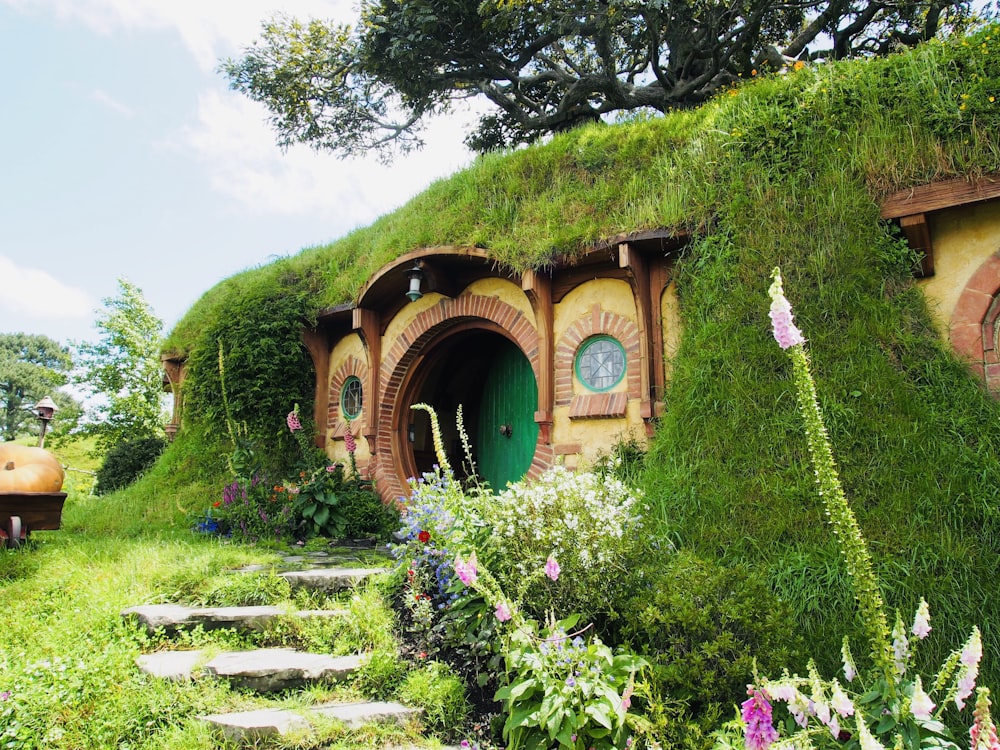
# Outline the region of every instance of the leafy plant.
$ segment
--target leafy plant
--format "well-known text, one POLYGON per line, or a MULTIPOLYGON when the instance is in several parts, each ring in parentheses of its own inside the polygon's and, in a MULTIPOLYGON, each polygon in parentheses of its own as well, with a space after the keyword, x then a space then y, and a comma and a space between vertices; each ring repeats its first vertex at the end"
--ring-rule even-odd
POLYGON ((634 687, 635 674, 646 662, 630 653, 615 653, 594 635, 586 642, 581 633, 567 633, 579 620, 573 616, 557 622, 551 620, 537 633, 533 622, 512 629, 505 646, 507 684, 496 692, 496 698, 506 703, 507 717, 503 729, 503 736, 509 749, 540 750, 546 748, 584 750, 595 746, 623 748, 630 744, 626 719, 634 687))
POLYGON ((108 453, 96 474, 95 494, 104 495, 132 484, 144 472, 152 466, 163 452, 167 444, 163 438, 154 436, 136 439, 116 444, 108 453))

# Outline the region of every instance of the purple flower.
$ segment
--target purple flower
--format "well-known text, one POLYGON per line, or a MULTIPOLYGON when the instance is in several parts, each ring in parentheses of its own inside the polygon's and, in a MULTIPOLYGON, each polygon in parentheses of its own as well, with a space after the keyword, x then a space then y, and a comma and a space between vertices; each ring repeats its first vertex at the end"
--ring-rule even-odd
POLYGON ((745 743, 747 750, 767 750, 778 738, 778 734, 772 723, 772 708, 764 692, 750 685, 748 689, 749 698, 743 702, 741 714, 745 725, 745 743))
POLYGON ((544 568, 544 574, 554 582, 558 579, 560 572, 560 566, 553 556, 550 555, 547 559, 544 568))
POLYGON ((772 302, 769 314, 772 321, 774 337, 783 350, 799 344, 804 343, 804 339, 798 328, 794 325, 790 304, 783 293, 780 269, 776 268, 772 271, 773 282, 768 292, 772 302))
POLYGON ((495 611, 495 616, 499 622, 505 622, 511 620, 512 614, 508 605, 505 601, 501 600, 497 605, 495 611))
POLYGON ((12 692, 8 690, 1 692, 0 693, 0 701, 4 701, 8 700, 11 696, 12 692))
POLYGON ((460 580, 467 586, 472 585, 476 581, 478 576, 476 555, 474 551, 466 561, 461 560, 460 556, 456 556, 453 567, 460 580))
POLYGON ((569 687, 575 687, 576 683, 575 677, 571 676, 566 679, 566 685, 569 687))

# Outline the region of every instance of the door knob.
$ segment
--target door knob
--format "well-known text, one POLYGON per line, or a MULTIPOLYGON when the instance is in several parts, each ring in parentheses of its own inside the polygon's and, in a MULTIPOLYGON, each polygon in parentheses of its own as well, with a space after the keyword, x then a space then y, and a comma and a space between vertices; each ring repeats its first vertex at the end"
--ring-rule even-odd
POLYGON ((499 429, 500 434, 508 438, 512 436, 512 424, 502 424, 499 429))

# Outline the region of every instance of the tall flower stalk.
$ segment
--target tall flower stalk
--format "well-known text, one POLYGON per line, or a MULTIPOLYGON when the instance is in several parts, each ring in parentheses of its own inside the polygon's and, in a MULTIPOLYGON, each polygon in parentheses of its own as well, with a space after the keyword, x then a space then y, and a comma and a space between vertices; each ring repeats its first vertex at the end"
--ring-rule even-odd
POLYGON ((783 292, 780 268, 774 268, 769 292, 772 302, 770 313, 775 339, 791 358, 798 405, 803 417, 808 446, 819 491, 828 519, 839 539, 871 648, 871 654, 875 664, 885 675, 888 685, 894 684, 894 655, 885 607, 865 540, 841 485, 829 438, 822 417, 803 337, 793 322, 790 305, 783 292))

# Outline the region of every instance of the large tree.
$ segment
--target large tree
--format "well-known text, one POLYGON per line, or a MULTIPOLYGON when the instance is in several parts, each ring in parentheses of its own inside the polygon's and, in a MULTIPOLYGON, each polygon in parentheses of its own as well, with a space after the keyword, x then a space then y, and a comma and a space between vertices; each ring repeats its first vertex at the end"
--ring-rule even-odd
POLYGON ((228 59, 221 66, 232 87, 267 106, 281 146, 302 142, 346 156, 375 150, 383 156, 421 146, 419 131, 426 116, 443 111, 456 100, 481 96, 493 105, 466 140, 477 151, 518 144, 616 112, 646 109, 660 111, 699 104, 736 80, 795 61, 882 54, 929 39, 946 27, 966 23, 970 16, 970 0, 551 0, 547 3, 530 0, 376 0, 362 4, 361 16, 355 27, 278 17, 264 24, 261 37, 238 60, 228 59))
POLYGON ((161 435, 165 420, 164 409, 163 374, 159 356, 162 340, 162 323, 144 298, 141 290, 124 278, 119 278, 119 296, 102 299, 104 309, 100 311, 95 326, 100 334, 97 343, 85 342, 76 345, 79 368, 73 380, 94 397, 83 432, 95 435, 97 452, 104 453, 120 442, 161 435))
POLYGON ((68 349, 46 336, 21 333, 0 333, 0 405, 2 421, 0 428, 3 440, 14 440, 21 431, 28 431, 28 426, 35 418, 32 412, 33 405, 46 396, 54 396, 54 389, 66 382, 68 372, 73 364, 68 349))

